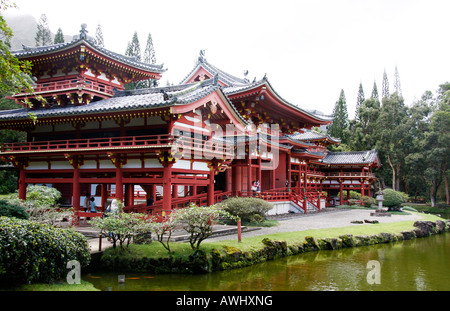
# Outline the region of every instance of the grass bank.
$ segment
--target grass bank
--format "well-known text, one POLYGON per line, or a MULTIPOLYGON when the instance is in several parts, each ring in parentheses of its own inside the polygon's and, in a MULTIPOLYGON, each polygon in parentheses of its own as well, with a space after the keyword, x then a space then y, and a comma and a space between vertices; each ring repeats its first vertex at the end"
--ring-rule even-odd
MULTIPOLYGON (((239 243, 236 238, 214 242, 205 241, 201 245, 201 252, 194 253, 187 242, 171 242, 171 249, 175 252, 170 255, 162 245, 155 241, 147 245, 130 244, 128 248, 124 250, 110 248, 93 260, 92 271, 99 271, 103 269, 111 271, 130 272, 175 273, 201 273, 243 267, 286 256, 324 249, 332 249, 391 242, 402 240, 402 232, 413 232, 418 229, 414 226, 415 220, 386 223, 355 225, 336 228, 316 229, 293 232, 278 233, 245 238, 239 243), (352 238, 361 236, 366 238, 352 238)), ((49 291, 67 290, 86 291, 97 290, 89 283, 84 281, 81 285, 49 284, 25 285, 12 290, 49 291)), ((434 215, 428 214, 420 214, 423 221, 429 221, 434 223, 445 220, 434 215)))
MULTIPOLYGON (((244 238, 239 243, 236 238, 220 241, 206 241, 201 244, 200 252, 194 253, 187 242, 174 242, 170 244, 173 254, 169 254, 158 241, 147 245, 138 245, 132 244, 125 250, 115 249, 107 249, 100 258, 100 266, 112 271, 122 271, 164 273, 187 273, 208 272, 245 266, 279 257, 287 256, 309 251, 366 245, 399 241, 405 239, 402 232, 410 232, 407 238, 416 238, 415 230, 419 230, 414 226, 415 220, 352 226, 322 229, 315 229, 293 232, 285 232, 244 238)), ((434 215, 426 214, 420 214, 423 221, 437 222, 445 220, 434 215)))

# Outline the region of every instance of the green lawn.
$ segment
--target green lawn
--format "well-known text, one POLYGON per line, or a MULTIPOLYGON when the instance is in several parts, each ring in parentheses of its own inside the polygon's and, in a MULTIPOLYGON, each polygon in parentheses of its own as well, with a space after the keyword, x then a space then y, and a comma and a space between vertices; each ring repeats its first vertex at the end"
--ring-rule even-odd
MULTIPOLYGON (((306 236, 311 236, 317 238, 336 238, 343 234, 362 235, 375 235, 383 232, 397 234, 403 231, 409 231, 415 228, 413 225, 415 220, 407 221, 389 223, 369 224, 336 228, 320 229, 314 229, 295 232, 288 232, 242 238, 242 242, 237 242, 237 236, 229 240, 214 242, 209 242, 206 240, 202 243, 200 248, 207 252, 215 248, 220 250, 225 246, 235 247, 243 251, 247 251, 263 247, 262 241, 265 237, 274 240, 285 240, 288 245, 304 243, 306 236)), ((139 258, 143 257, 154 258, 169 257, 168 252, 159 242, 155 241, 148 245, 142 245, 130 244, 128 251, 121 252, 120 256, 129 256, 139 258)), ((193 252, 188 242, 173 242, 169 244, 175 256, 186 258, 193 252)), ((428 214, 420 214, 424 220, 436 221, 442 219, 434 215, 428 214)))

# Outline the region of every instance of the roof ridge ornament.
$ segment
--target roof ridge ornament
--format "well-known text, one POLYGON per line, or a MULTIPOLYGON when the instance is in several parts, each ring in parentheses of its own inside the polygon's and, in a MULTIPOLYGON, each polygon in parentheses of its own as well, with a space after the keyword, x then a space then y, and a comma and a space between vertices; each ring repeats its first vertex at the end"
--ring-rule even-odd
POLYGON ((81 24, 80 37, 80 39, 85 39, 86 41, 87 37, 87 34, 88 32, 86 28, 87 28, 87 24, 86 23, 82 23, 84 24, 81 24))
POLYGON ((205 53, 205 49, 201 50, 200 49, 199 57, 198 59, 200 63, 206 62, 205 53))

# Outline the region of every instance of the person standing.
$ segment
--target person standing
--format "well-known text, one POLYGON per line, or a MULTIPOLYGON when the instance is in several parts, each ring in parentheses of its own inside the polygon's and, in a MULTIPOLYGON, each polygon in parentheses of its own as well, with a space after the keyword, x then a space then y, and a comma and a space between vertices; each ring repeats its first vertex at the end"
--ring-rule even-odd
POLYGON ((97 207, 95 203, 95 199, 96 198, 92 197, 90 199, 91 204, 89 205, 91 205, 90 212, 92 213, 96 213, 97 211, 96 207, 97 207))
POLYGON ((85 197, 84 204, 84 211, 86 212, 90 211, 91 203, 90 198, 90 194, 88 193, 87 192, 85 197))

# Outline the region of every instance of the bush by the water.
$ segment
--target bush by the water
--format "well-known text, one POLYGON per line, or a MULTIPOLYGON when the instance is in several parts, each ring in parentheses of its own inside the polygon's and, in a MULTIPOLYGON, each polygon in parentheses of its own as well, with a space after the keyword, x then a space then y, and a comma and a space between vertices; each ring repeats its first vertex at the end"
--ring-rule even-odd
POLYGON ((87 240, 82 234, 78 233, 71 229, 61 229, 52 227, 52 226, 15 218, 0 217, 0 280, 10 280, 18 282, 49 282, 64 279, 69 271, 67 267, 67 263, 72 260, 77 260, 82 268, 86 266, 90 263, 90 249, 87 240))
POLYGON ((30 215, 26 212, 25 208, 19 205, 13 204, 8 202, 4 200, 0 200, 0 216, 13 217, 15 217, 21 219, 28 219, 30 215))
POLYGON ((242 219, 242 221, 251 221, 255 214, 265 218, 268 211, 274 207, 268 202, 258 198, 248 197, 233 197, 226 199, 223 203, 226 205, 225 210, 231 214, 242 219))

